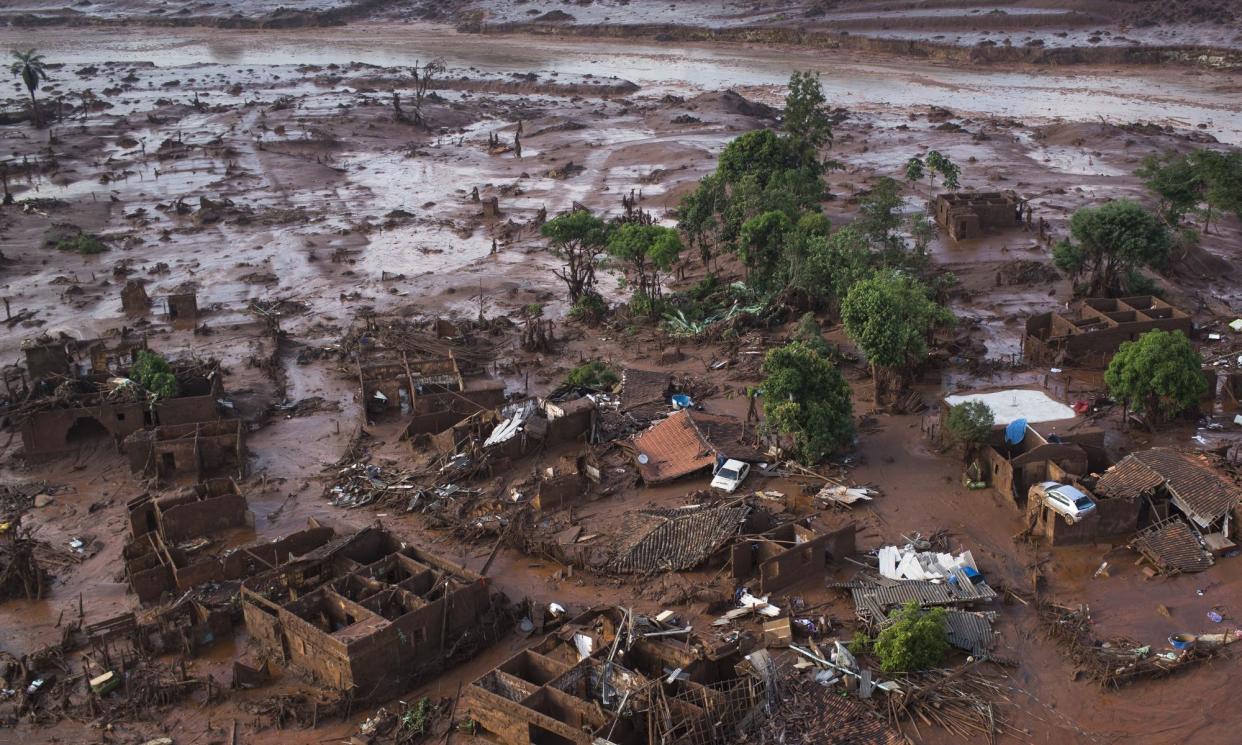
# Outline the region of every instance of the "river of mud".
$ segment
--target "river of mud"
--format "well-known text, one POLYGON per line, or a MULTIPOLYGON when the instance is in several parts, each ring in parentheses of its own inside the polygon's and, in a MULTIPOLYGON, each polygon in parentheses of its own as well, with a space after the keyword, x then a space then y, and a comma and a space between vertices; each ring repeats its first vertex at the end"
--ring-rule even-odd
POLYGON ((168 27, 157 34, 136 28, 82 29, 0 29, 0 46, 35 47, 57 62, 149 61, 158 65, 223 64, 243 65, 361 63, 390 67, 441 57, 452 67, 494 72, 529 71, 624 78, 651 90, 691 87, 704 88, 783 86, 792 69, 820 70, 826 93, 833 104, 855 108, 899 108, 914 105, 936 105, 983 115, 1056 120, 1150 121, 1184 127, 1206 125, 1223 141, 1242 144, 1242 90, 1232 75, 1182 68, 1073 68, 1071 73, 1042 69, 966 69, 931 63, 907 61, 858 61, 857 55, 794 48, 570 39, 472 36, 435 25, 355 25, 342 28, 250 31, 168 27))

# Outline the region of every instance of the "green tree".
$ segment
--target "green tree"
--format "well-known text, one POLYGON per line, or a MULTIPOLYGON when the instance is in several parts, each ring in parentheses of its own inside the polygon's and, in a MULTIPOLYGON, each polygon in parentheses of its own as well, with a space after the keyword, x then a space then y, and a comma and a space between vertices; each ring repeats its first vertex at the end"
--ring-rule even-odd
POLYGON ((801 316, 791 336, 791 340, 799 342, 830 361, 834 355, 832 348, 825 339, 821 328, 814 313, 808 312, 801 316))
POLYGON ((612 256, 625 263, 634 271, 637 285, 634 300, 648 305, 651 312, 657 311, 654 301, 660 297, 661 291, 660 273, 671 269, 682 252, 682 245, 676 230, 655 225, 643 225, 627 222, 612 233, 608 243, 608 251, 612 256))
POLYGON ((746 175, 756 176, 760 188, 766 186, 770 177, 778 172, 808 168, 820 172, 821 166, 813 151, 804 142, 788 137, 783 137, 770 129, 761 129, 745 133, 731 141, 723 150, 718 162, 717 171, 728 184, 736 184, 746 175))
POLYGON ((889 616, 890 623, 879 634, 874 645, 874 652, 885 672, 913 672, 923 670, 939 664, 949 650, 947 613, 944 608, 921 609, 916 602, 912 601, 889 616))
POLYGON ((678 229, 686 235, 691 248, 697 248, 702 264, 706 267, 709 263, 719 238, 721 227, 719 215, 725 211, 728 203, 728 195, 724 179, 715 172, 701 179, 696 189, 682 198, 677 209, 678 229))
POLYGON ((139 351, 129 373, 154 399, 167 399, 175 397, 178 393, 178 385, 173 367, 163 358, 159 355, 144 349, 139 351))
POLYGON ((1202 149, 1191 154, 1190 160, 1203 185, 1203 201, 1204 233, 1210 232, 1210 225, 1215 212, 1230 212, 1242 218, 1242 151, 1219 152, 1212 150, 1202 149))
POLYGON ((1093 294, 1105 294, 1123 291, 1124 280, 1131 271, 1143 267, 1159 267, 1167 263, 1172 243, 1164 226, 1158 218, 1136 203, 1128 200, 1116 200, 1097 207, 1084 207, 1076 211, 1070 221, 1071 235, 1077 242, 1062 241, 1053 251, 1054 265, 1074 276, 1089 275, 1089 291, 1093 294))
POLYGON ((854 436, 851 390, 841 374, 827 359, 803 343, 796 341, 768 351, 762 369, 765 379, 763 390, 766 426, 792 438, 798 457, 803 463, 812 464, 850 444, 854 436))
POLYGON ((794 225, 783 211, 770 211, 752 218, 742 225, 737 245, 739 256, 746 267, 749 283, 759 291, 766 291, 781 280, 781 269, 785 259, 784 251, 786 238, 794 229, 794 225))
POLYGON ((831 146, 833 140, 832 121, 828 112, 819 74, 810 72, 794 71, 791 76, 786 101, 783 126, 785 133, 791 137, 800 140, 817 149, 826 145, 831 146))
POLYGON ((928 247, 937 234, 935 224, 924 211, 919 211, 910 216, 908 226, 917 256, 921 258, 926 257, 928 247))
POLYGON ((859 216, 855 224, 871 241, 876 247, 891 248, 900 242, 896 234, 902 220, 900 210, 902 203, 899 186, 895 180, 887 177, 880 177, 867 195, 859 201, 859 216))
POLYGON ((850 225, 825 237, 814 237, 807 240, 806 255, 793 281, 815 301, 827 305, 833 312, 837 312, 852 286, 870 274, 872 258, 867 239, 856 226, 850 225))
POLYGON ((1204 185, 1200 172, 1189 157, 1169 150, 1162 155, 1148 155, 1135 174, 1144 180, 1145 186, 1160 197, 1159 210, 1167 223, 1174 227, 1178 226, 1185 215, 1196 207, 1202 200, 1204 185))
POLYGON ((583 363, 572 369, 565 377, 563 385, 573 387, 583 387, 605 391, 613 389, 620 382, 620 378, 616 371, 608 364, 599 360, 592 360, 583 363))
POLYGON ((945 419, 945 429, 955 442, 963 445, 966 449, 966 458, 970 458, 977 446, 986 442, 995 424, 995 417, 990 407, 979 401, 967 401, 950 408, 945 419))
POLYGON ((926 170, 924 161, 919 156, 913 156, 907 160, 904 171, 905 179, 912 185, 920 181, 924 177, 926 170))
POLYGON ((14 59, 10 68, 13 75, 21 78, 28 91, 31 101, 34 124, 37 128, 42 125, 42 120, 36 97, 36 91, 39 87, 41 81, 47 81, 46 65, 43 55, 38 54, 34 48, 24 52, 13 50, 11 53, 14 59))
POLYGON ((1135 341, 1122 343, 1105 372, 1105 382, 1112 397, 1120 401, 1129 409, 1144 413, 1152 429, 1196 404, 1207 392, 1207 385, 1202 373, 1202 358, 1181 331, 1152 330, 1143 334, 1135 341))
POLYGON ((553 270, 554 275, 566 283, 570 304, 575 304, 586 294, 594 293, 597 265, 606 248, 608 239, 608 228, 604 222, 585 210, 579 210, 555 218, 542 226, 541 234, 550 241, 550 250, 565 263, 560 270, 553 270))
POLYGON ((925 358, 928 350, 928 341, 935 328, 953 320, 949 311, 932 300, 925 285, 912 277, 894 270, 882 270, 852 286, 842 306, 842 321, 847 332, 868 358, 875 384, 876 404, 884 404, 891 387, 902 391, 908 373, 925 358))
POLYGON ((934 187, 934 178, 936 174, 941 175, 945 187, 951 190, 955 190, 959 187, 960 168, 947 156, 935 150, 930 150, 925 158, 926 172, 934 187))

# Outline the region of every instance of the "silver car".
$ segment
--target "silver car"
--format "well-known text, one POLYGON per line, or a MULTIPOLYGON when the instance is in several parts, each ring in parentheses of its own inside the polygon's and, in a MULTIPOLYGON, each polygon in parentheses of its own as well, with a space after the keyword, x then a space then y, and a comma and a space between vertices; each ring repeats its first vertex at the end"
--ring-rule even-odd
POLYGON ((1077 488, 1073 486, 1053 481, 1046 481, 1030 487, 1029 499, 1040 499, 1051 509, 1065 518, 1066 522, 1072 524, 1077 522, 1096 509, 1096 505, 1092 498, 1077 488))

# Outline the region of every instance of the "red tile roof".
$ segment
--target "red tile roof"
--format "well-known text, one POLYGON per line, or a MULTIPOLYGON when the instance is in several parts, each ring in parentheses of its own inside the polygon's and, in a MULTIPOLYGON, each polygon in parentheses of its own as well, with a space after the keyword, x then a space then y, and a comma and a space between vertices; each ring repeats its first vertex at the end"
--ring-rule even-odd
POLYGON ((1206 465, 1183 454, 1167 448, 1155 448, 1130 454, 1102 476, 1095 490, 1103 496, 1130 498, 1151 491, 1161 485, 1166 487, 1174 504, 1202 528, 1225 515, 1242 500, 1242 489, 1222 477, 1206 465))
POLYGON ((676 412, 635 437, 633 441, 638 470, 644 482, 650 484, 667 482, 713 466, 715 459, 714 452, 695 426, 687 410, 676 412))

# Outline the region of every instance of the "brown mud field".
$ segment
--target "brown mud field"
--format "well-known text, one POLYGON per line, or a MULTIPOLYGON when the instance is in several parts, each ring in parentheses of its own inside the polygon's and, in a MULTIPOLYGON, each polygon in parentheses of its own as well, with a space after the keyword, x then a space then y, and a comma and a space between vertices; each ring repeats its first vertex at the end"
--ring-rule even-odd
MULTIPOLYGON (((347 698, 275 659, 263 685, 233 687, 236 660, 250 664, 272 653, 241 621, 193 650, 134 655, 125 687, 93 696, 86 681, 110 667, 79 630, 133 612, 179 607, 180 590, 141 603, 125 565, 133 499, 175 490, 132 465, 109 432, 70 430, 52 459, 36 459, 22 436, 17 389, 30 338, 146 345, 171 359, 216 360, 223 387, 207 404, 244 433, 244 455, 225 470, 245 497, 253 524, 233 525, 192 548, 191 556, 225 556, 285 537, 315 521, 344 536, 377 524, 402 541, 465 568, 539 620, 550 602, 576 613, 603 604, 654 615, 666 609, 714 643, 764 637, 754 617, 714 627, 740 583, 717 564, 637 575, 570 557, 563 545, 623 540, 636 511, 680 508, 709 498, 706 473, 648 487, 621 444, 641 428, 604 396, 596 441, 548 444, 462 478, 476 500, 451 517, 405 497, 350 507, 332 489, 353 464, 374 465, 420 489, 441 486, 444 461, 428 437, 402 436, 407 419, 372 417, 361 357, 385 323, 426 330, 418 342, 503 385, 510 400, 549 395, 581 361, 676 374, 709 414, 747 419, 747 388, 761 385, 760 355, 790 338, 797 315, 694 338, 620 316, 596 327, 574 321, 540 222, 580 206, 608 219, 627 214, 623 198, 664 226, 732 138, 777 123, 792 70, 816 70, 838 116, 823 211, 835 227, 850 224, 879 177, 902 179, 905 160, 937 149, 962 167, 962 190, 1019 193, 1036 223, 957 242, 940 230, 928 245, 933 267, 956 278, 949 304, 959 324, 915 382, 914 414, 875 409, 868 366, 841 327, 821 318, 854 395, 858 445, 819 470, 827 477, 878 490, 875 500, 844 509, 804 500, 825 482, 792 467, 757 468, 737 495, 822 534, 855 525, 857 554, 773 594, 772 603, 831 621, 818 645, 852 638, 860 627, 848 594, 828 584, 852 580, 875 548, 942 534, 946 551, 969 550, 998 597, 988 716, 1004 722, 993 740, 912 718, 897 725, 908 742, 1236 743, 1232 682, 1241 668, 1232 648, 1175 675, 1108 689, 1047 632, 1035 605, 1090 606, 1094 636, 1167 651, 1170 634, 1233 630, 1242 611, 1242 563, 1226 554, 1204 573, 1149 577, 1124 538, 1056 547, 1019 538, 1027 519, 1011 498, 963 484, 962 457, 929 436, 944 395, 970 390, 1042 386, 1066 404, 1103 394, 1099 373, 1023 361, 1026 317, 1067 309, 1075 288, 1049 263, 1075 209, 1122 197, 1155 204, 1134 171, 1149 154, 1242 146, 1242 87, 1237 72, 1208 64, 979 65, 801 45, 521 32, 518 24, 562 8, 564 26, 617 22, 727 27, 736 22, 794 25, 807 7, 761 9, 774 3, 684 3, 697 17, 641 3, 494 3, 482 34, 455 31, 481 3, 445 3, 434 25, 426 2, 285 29, 134 22, 131 3, 103 3, 82 12, 32 0, 3 9, 0 48, 37 48, 52 65, 38 95, 47 126, 35 128, 20 79, 0 94, 0 157, 13 203, 0 206, 0 358, 7 382, 0 434, 0 520, 20 519, 50 575, 42 598, 0 600, 0 742, 223 743, 416 742, 403 725, 376 735, 365 723, 428 698, 442 703, 423 742, 493 742, 455 710, 463 689, 543 636, 519 626, 468 658, 381 701, 347 698), (506 530, 546 472, 588 449, 603 474, 587 502, 534 513, 525 542, 506 530), (412 66, 444 60, 421 105, 422 127, 409 120, 417 91, 412 66), (122 308, 122 288, 139 279, 152 303, 137 314, 122 308), (58 239, 82 233, 103 242, 101 253, 55 250, 58 239), (169 296, 196 295, 192 322, 169 317, 169 296), (549 321, 552 341, 529 342, 530 328, 549 321), (49 691, 26 694, 36 662, 49 691), (157 669, 181 682, 151 692, 157 669)), ((1203 328, 1201 352, 1227 370, 1242 367, 1241 342, 1223 326, 1242 312, 1242 223, 1227 215, 1155 280, 1163 298, 1203 328)), ((1109 461, 1158 445, 1213 456, 1240 438, 1223 395, 1202 415, 1153 434, 1124 423, 1120 406, 1091 417, 1109 461)), ((957 47, 1010 28, 996 17, 948 30, 957 14, 902 14, 907 4, 828 4, 814 23, 956 36, 957 47)), ((1143 43, 1237 48, 1229 2, 1197 16, 1161 15, 1139 3, 1124 34, 1143 43)), ((1055 16, 1038 33, 1073 47, 1118 4, 1006 4, 1009 18, 1055 16)), ((284 9, 336 13, 350 3, 234 3, 167 5, 169 15, 266 18, 284 9)), ((689 250, 668 280, 669 292, 692 288, 708 271, 689 250)), ((620 305, 633 284, 616 265, 599 269, 603 298, 620 305)), ((901 213, 922 211, 941 189, 922 181, 903 185, 901 213)), ((711 267, 729 282, 744 278, 737 260, 720 256, 711 267)), ((819 688, 786 650, 781 674, 819 688)), ((956 4, 954 13, 987 17, 993 7, 956 4)))

